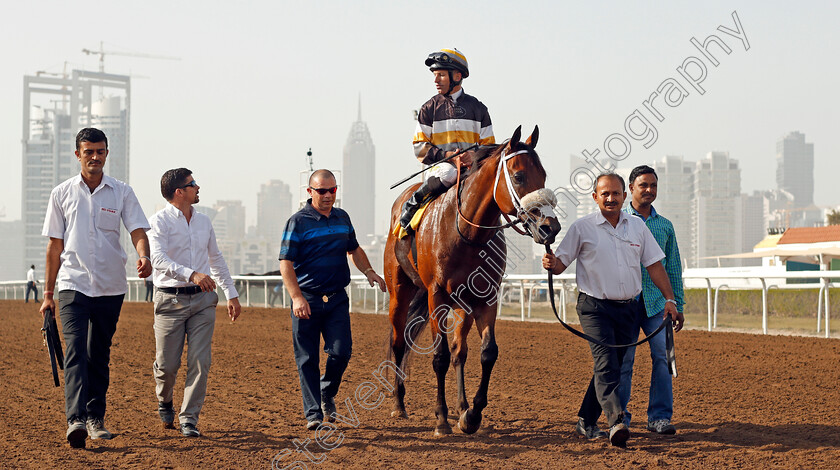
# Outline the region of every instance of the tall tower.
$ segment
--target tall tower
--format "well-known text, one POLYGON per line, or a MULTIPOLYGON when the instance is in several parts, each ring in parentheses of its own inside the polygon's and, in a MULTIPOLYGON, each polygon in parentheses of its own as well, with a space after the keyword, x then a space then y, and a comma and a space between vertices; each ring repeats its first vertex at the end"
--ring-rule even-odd
POLYGON ((359 97, 357 120, 353 123, 343 150, 343 179, 344 185, 342 206, 349 214, 353 223, 359 243, 365 245, 371 243, 373 237, 376 233, 375 226, 375 189, 376 185, 375 170, 375 147, 373 143, 366 123, 362 121, 361 110, 361 102, 359 97))
POLYGON ((728 152, 710 152, 705 159, 697 162, 695 171, 694 200, 694 252, 693 267, 712 267, 718 265, 714 259, 702 259, 711 256, 737 253, 742 250, 742 206, 740 186, 740 169, 737 160, 730 158, 728 152))
POLYGON ((278 253, 284 227, 291 214, 292 206, 292 193, 289 185, 279 180, 271 180, 261 185, 257 198, 257 223, 256 232, 258 237, 262 237, 272 245, 276 245, 278 253))
MULTIPOLYGON (((49 194, 56 185, 80 172, 80 166, 74 154, 76 133, 83 127, 97 127, 104 131, 108 139, 109 153, 104 170, 106 174, 129 183, 130 76, 74 70, 70 76, 24 76, 24 88, 22 138, 22 219, 24 227, 24 265, 43 265, 45 259, 46 241, 41 235, 49 194)), ((123 230, 122 243, 129 258, 127 272, 136 274, 134 263, 137 253, 131 247, 128 234, 123 230)))
POLYGON ((693 207, 694 195, 694 174, 696 166, 695 162, 685 161, 683 156, 672 156, 665 157, 652 165, 658 176, 658 194, 654 206, 658 212, 671 221, 675 231, 678 244, 682 258, 687 260, 691 258, 694 248, 693 219, 695 214, 688 209, 693 207))
POLYGON ((776 177, 778 189, 787 191, 794 196, 794 207, 799 208, 813 205, 814 183, 814 154, 813 143, 805 143, 805 135, 795 130, 777 142, 776 151, 777 166, 776 177))

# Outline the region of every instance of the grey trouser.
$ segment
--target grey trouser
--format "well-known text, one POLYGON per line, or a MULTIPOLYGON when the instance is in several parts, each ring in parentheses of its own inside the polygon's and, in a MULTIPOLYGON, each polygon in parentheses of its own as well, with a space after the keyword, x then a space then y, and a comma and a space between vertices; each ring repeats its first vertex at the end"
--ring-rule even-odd
POLYGON ((110 350, 119 317, 124 295, 95 297, 90 297, 74 290, 60 290, 58 300, 59 310, 65 344, 64 376, 65 380, 65 408, 67 420, 94 418, 104 418, 106 410, 106 396, 109 385, 110 350))
POLYGON ((187 358, 187 373, 183 401, 178 422, 197 424, 199 414, 204 403, 211 360, 211 344, 215 321, 218 298, 216 292, 202 292, 194 295, 165 293, 156 289, 154 297, 154 326, 156 345, 156 359, 153 365, 153 371, 156 383, 156 394, 159 402, 171 403, 173 399, 173 390, 186 338, 188 343, 187 358))

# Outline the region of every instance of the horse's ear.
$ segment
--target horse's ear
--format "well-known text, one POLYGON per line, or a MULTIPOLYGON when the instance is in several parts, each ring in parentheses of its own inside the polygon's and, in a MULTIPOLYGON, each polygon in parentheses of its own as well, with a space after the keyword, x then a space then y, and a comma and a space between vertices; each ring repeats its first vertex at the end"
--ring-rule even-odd
POLYGON ((522 125, 518 126, 510 139, 509 144, 512 147, 520 141, 521 135, 521 126, 522 125))
POLYGON ((535 148, 537 144, 539 136, 539 130, 537 125, 535 125, 535 127, 531 135, 527 138, 526 143, 528 145, 532 147, 533 148, 535 148))

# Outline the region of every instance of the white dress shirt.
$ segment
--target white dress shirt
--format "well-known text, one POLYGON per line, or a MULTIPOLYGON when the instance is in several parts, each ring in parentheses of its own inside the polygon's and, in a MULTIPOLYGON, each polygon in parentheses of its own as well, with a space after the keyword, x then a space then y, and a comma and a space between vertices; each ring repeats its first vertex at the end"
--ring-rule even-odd
POLYGON ((90 297, 108 296, 125 294, 127 290, 125 263, 128 258, 120 243, 120 220, 129 232, 142 228, 148 230, 149 224, 131 187, 125 183, 104 174, 101 183, 92 193, 79 175, 65 181, 52 190, 48 203, 42 235, 63 240, 64 244, 57 280, 57 290, 74 290, 90 297))
POLYGON ((27 272, 27 281, 30 282, 36 282, 35 271, 33 268, 30 268, 27 272))
POLYGON ((218 247, 214 231, 209 217, 196 211, 191 207, 191 218, 188 224, 183 212, 168 202, 166 207, 153 215, 150 219, 151 230, 147 233, 150 241, 154 285, 158 287, 186 287, 196 285, 189 280, 194 271, 210 275, 222 289, 228 300, 239 296, 222 254, 218 247))
POLYGON ((598 299, 625 300, 635 297, 641 292, 641 265, 647 267, 664 258, 664 254, 653 236, 641 218, 629 215, 623 211, 615 228, 607 221, 599 210, 577 220, 571 225, 556 252, 556 256, 567 267, 577 258, 576 279, 578 290, 598 299))

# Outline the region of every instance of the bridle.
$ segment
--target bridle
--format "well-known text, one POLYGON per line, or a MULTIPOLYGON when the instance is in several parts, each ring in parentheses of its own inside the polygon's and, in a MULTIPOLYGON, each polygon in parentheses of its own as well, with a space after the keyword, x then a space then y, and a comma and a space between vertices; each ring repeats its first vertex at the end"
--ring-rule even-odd
MULTIPOLYGON (((507 148, 501 153, 494 180, 493 191, 493 200, 498 205, 496 194, 497 188, 502 175, 504 175, 507 191, 516 212, 516 218, 511 220, 507 213, 501 212, 507 221, 506 224, 488 226, 474 223, 464 216, 461 209, 461 167, 457 164, 456 195, 456 205, 459 218, 471 226, 480 229, 489 229, 494 230, 512 228, 521 235, 531 236, 529 227, 524 224, 524 230, 515 225, 524 223, 529 211, 537 208, 545 217, 556 217, 551 205, 547 203, 527 206, 522 203, 522 199, 514 189, 511 176, 506 164, 508 160, 523 154, 530 154, 528 149, 519 150, 507 155, 507 148)), ((456 228, 461 238, 469 242, 461 232, 460 227, 456 218, 456 228)), ((501 144, 507 147, 509 139, 501 144)), ((544 191, 551 191, 544 188, 534 192, 544 191)))

